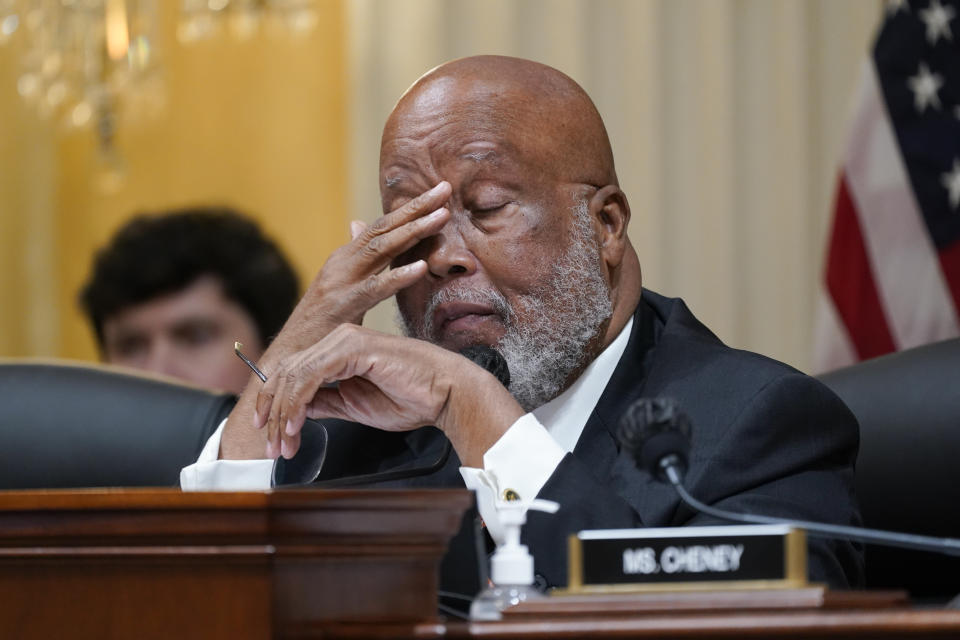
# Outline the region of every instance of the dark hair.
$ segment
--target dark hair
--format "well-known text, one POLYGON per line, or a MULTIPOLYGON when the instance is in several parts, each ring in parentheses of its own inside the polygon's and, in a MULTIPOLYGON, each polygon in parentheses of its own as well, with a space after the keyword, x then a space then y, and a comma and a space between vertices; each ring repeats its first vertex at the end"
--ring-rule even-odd
POLYGON ((225 295, 250 314, 265 347, 279 331, 296 304, 299 296, 299 284, 296 274, 276 244, 265 236, 255 222, 228 208, 216 207, 199 207, 158 214, 138 215, 119 229, 108 244, 96 253, 90 278, 79 294, 80 305, 92 322, 100 348, 104 346, 103 325, 107 318, 130 307, 163 295, 180 291, 205 275, 216 276, 222 283, 225 295))

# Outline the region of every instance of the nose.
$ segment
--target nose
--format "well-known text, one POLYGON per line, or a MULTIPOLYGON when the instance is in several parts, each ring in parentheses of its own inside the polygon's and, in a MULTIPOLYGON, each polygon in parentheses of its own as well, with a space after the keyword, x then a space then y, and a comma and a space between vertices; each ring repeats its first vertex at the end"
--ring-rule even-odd
POLYGON ((156 339, 151 342, 149 353, 143 364, 143 369, 160 374, 178 377, 181 364, 178 360, 175 350, 168 340, 156 339))
POLYGON ((427 244, 426 261, 430 273, 437 278, 442 279, 473 274, 477 269, 477 259, 468 247, 462 234, 452 219, 437 235, 430 238, 427 244))

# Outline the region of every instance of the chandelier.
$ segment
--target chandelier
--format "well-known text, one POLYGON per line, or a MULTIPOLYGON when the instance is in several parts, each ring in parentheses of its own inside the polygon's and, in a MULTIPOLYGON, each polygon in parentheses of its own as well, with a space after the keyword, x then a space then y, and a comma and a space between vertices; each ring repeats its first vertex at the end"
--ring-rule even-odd
MULTIPOLYGON (((122 105, 124 116, 149 117, 161 109, 164 102, 160 48, 160 10, 167 0, 0 0, 0 46, 17 44, 20 65, 16 91, 43 119, 53 119, 66 130, 94 126, 102 156, 108 163, 117 159, 114 142, 117 115, 122 105)), ((182 0, 177 18, 177 41, 186 46, 225 33, 238 40, 248 39, 262 31, 280 36, 308 34, 318 21, 314 0, 182 0)))

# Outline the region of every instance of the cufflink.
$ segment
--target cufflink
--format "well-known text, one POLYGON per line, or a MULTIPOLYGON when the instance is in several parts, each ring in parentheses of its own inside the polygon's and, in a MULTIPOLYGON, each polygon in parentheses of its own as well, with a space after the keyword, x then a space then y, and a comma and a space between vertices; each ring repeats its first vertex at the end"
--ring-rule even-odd
POLYGON ((514 489, 508 488, 503 490, 501 497, 501 500, 507 502, 518 501, 521 499, 518 493, 514 489))

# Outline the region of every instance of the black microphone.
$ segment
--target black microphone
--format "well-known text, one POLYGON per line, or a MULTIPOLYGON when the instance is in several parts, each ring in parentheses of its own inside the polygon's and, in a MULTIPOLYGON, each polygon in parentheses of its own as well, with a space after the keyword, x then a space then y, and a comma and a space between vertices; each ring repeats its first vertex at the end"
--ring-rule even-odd
POLYGON ((663 459, 667 468, 677 467, 682 475, 687 470, 687 458, 691 428, 688 417, 678 407, 676 402, 670 398, 660 398, 648 399, 642 398, 629 406, 619 422, 619 438, 624 447, 633 454, 637 465, 641 468, 649 470, 662 480, 667 479, 660 464, 663 459))
POLYGON ((960 555, 960 540, 878 530, 858 527, 731 512, 704 504, 689 494, 683 485, 683 476, 686 470, 689 447, 690 422, 675 400, 669 398, 640 399, 629 407, 619 423, 619 439, 624 448, 632 454, 637 465, 662 481, 666 480, 674 487, 683 502, 694 510, 715 518, 741 523, 787 525, 804 529, 813 537, 844 539, 876 544, 937 552, 949 555, 960 555))
MULTIPOLYGON (((428 475, 439 471, 446 463, 452 450, 452 445, 446 437, 441 452, 436 460, 427 465, 317 481, 326 454, 327 444, 326 430, 320 421, 307 421, 302 432, 301 448, 291 460, 286 461, 282 458, 277 458, 273 471, 271 483, 273 487, 310 484, 315 487, 333 488, 374 484, 428 475), (303 432, 308 430, 308 423, 312 423, 309 427, 311 441, 317 443, 317 447, 312 451, 304 451, 303 442, 308 439, 303 432)), ((473 345, 462 349, 459 353, 491 373, 506 387, 510 384, 509 368, 503 356, 493 348, 485 345, 473 345)))

